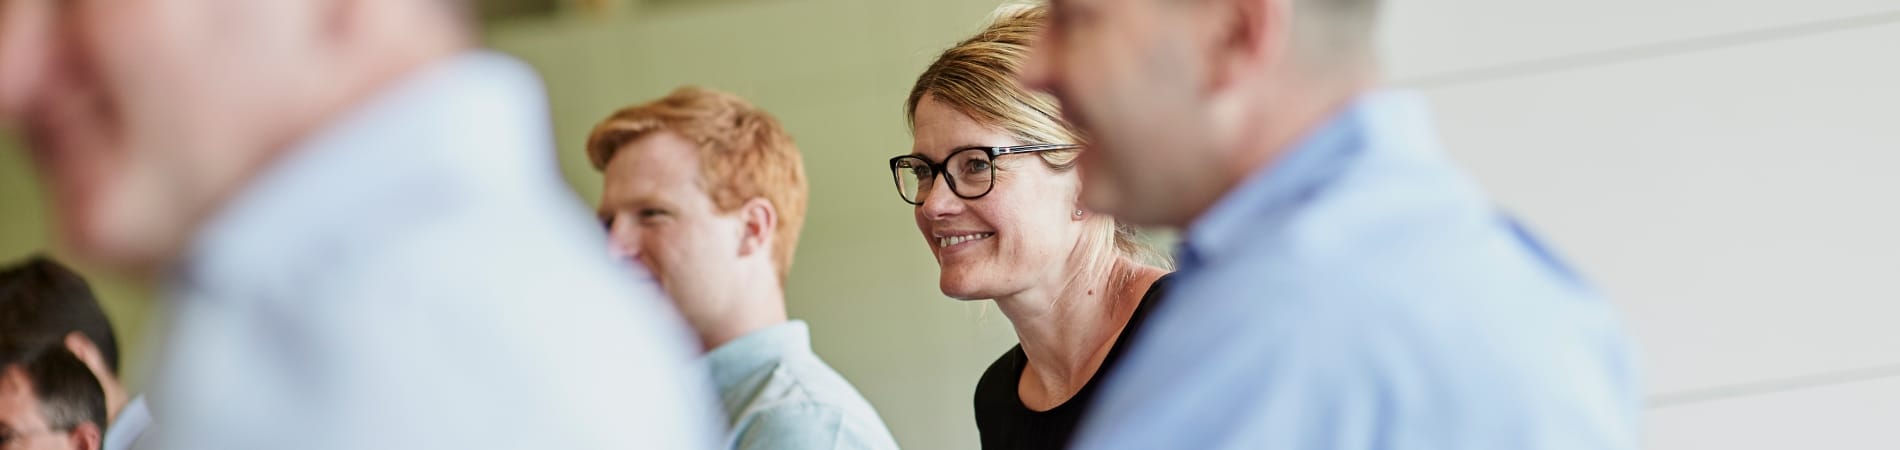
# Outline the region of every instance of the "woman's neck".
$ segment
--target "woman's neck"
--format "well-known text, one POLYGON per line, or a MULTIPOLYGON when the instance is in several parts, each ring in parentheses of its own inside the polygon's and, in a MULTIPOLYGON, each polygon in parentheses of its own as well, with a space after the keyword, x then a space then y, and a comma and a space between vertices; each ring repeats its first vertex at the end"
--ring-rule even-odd
POLYGON ((1118 258, 1105 270, 1071 279, 1056 280, 1044 289, 1032 289, 1014 296, 996 299, 999 308, 1011 320, 1028 361, 1019 387, 1026 405, 1034 409, 1045 410, 1058 406, 1086 385, 1098 369, 1139 303, 1148 286, 1165 271, 1139 264, 1124 258, 1118 258))

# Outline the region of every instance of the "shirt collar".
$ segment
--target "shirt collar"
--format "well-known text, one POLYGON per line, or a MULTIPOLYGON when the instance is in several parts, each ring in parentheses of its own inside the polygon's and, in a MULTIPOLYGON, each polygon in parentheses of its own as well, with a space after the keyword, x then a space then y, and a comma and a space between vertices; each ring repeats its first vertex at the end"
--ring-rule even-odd
POLYGON ((1314 188, 1337 176, 1347 162, 1368 148, 1369 141, 1380 129, 1415 121, 1423 116, 1423 103, 1416 95, 1402 92, 1371 92, 1360 97, 1304 138, 1277 160, 1256 170, 1217 201, 1185 230, 1179 253, 1182 271, 1192 270, 1224 257, 1244 240, 1256 237, 1261 226, 1270 224, 1304 201, 1314 188))
POLYGON ((131 448, 133 442, 137 441, 144 432, 151 425, 152 420, 143 395, 139 395, 132 398, 128 403, 123 406, 116 419, 107 427, 102 448, 107 449, 126 449, 131 448))
POLYGON ((727 392, 761 370, 774 366, 788 355, 811 354, 808 325, 804 321, 793 319, 777 325, 758 330, 724 344, 708 353, 706 360, 716 385, 720 392, 727 392))

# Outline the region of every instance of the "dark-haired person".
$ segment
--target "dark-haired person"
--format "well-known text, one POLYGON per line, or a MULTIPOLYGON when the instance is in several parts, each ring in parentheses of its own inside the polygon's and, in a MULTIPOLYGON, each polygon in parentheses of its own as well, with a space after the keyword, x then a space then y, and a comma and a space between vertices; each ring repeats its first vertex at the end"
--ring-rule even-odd
POLYGON ((34 354, 0 354, 0 450, 100 450, 102 438, 101 425, 106 419, 105 395, 98 381, 84 363, 71 353, 59 348, 48 348, 34 354))
POLYGON ((120 348, 113 328, 86 281, 75 272, 46 257, 35 257, 26 261, 0 269, 0 353, 23 354, 44 351, 50 348, 61 349, 75 355, 101 384, 107 413, 103 447, 107 450, 132 449, 153 421, 142 396, 131 396, 120 380, 120 348))

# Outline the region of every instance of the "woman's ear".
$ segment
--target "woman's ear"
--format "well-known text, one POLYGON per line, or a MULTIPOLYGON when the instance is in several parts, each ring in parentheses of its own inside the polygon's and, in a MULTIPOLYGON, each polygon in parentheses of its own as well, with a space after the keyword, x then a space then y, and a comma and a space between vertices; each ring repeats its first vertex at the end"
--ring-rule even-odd
POLYGON ((745 202, 741 207, 739 212, 742 223, 739 251, 741 256, 749 256, 758 251, 770 252, 774 242, 779 218, 775 207, 768 201, 762 198, 752 198, 745 202))

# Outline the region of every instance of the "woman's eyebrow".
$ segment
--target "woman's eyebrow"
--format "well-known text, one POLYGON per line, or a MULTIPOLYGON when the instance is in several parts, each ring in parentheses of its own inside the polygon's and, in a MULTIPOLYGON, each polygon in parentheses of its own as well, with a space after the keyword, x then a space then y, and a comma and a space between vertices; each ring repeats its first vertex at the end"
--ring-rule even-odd
MULTIPOLYGON (((984 145, 962 145, 964 146, 954 147, 945 153, 949 154, 971 149, 987 149, 996 148, 996 146, 984 145)), ((920 152, 915 152, 915 151, 907 156, 913 156, 924 157, 928 160, 927 155, 920 152)))

